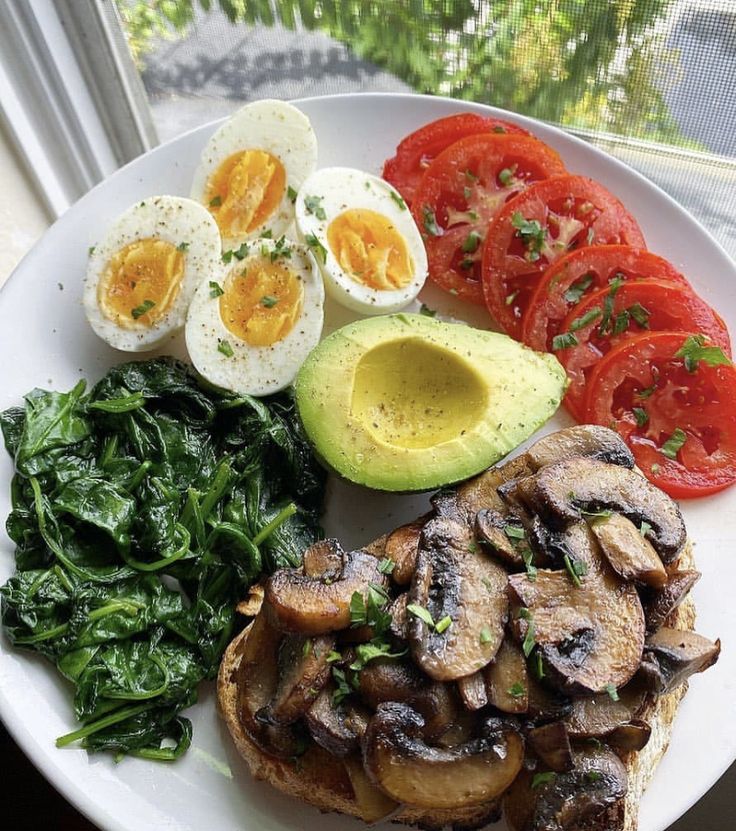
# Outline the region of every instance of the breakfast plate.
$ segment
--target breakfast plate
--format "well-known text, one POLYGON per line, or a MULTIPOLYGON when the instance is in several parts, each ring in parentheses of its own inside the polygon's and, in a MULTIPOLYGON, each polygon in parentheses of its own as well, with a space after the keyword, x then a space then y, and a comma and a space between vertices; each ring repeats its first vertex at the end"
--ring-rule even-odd
MULTIPOLYGON (((92 756, 79 749, 56 750, 54 739, 72 729, 68 686, 38 657, 13 651, 3 635, 0 677, 0 715, 17 742, 58 790, 101 828, 119 831, 155 827, 180 831, 210 827, 221 829, 362 828, 345 817, 325 816, 252 780, 217 717, 213 685, 203 685, 199 702, 189 714, 195 727, 192 747, 183 759, 169 765, 131 758, 116 764, 109 755, 92 756)), ((83 319, 82 282, 89 247, 98 242, 110 220, 130 205, 154 194, 186 195, 201 152, 215 125, 205 125, 160 147, 131 163, 87 194, 60 219, 25 258, 0 295, 0 351, 5 361, 0 409, 17 404, 30 386, 68 390, 82 377, 95 380, 124 357, 98 340, 83 319)), ((377 173, 402 136, 430 120, 464 110, 495 115, 524 125, 559 152, 568 169, 599 180, 635 212, 651 250, 663 255, 689 277, 696 291, 717 307, 731 331, 736 331, 736 268, 707 232, 668 196, 632 170, 597 149, 550 126, 484 106, 431 97, 367 94, 307 99, 294 103, 310 118, 319 142, 319 167, 345 165, 377 173)), ((694 678, 676 721, 670 746, 643 800, 640 815, 641 831, 660 831, 668 827, 710 787, 736 757, 736 655, 729 647, 731 633, 736 627, 736 610, 722 583, 730 568, 730 549, 736 537, 736 492, 732 489, 698 500, 683 501, 682 510, 703 576, 692 594, 698 609, 698 630, 710 638, 722 637, 725 647, 720 662, 704 676, 694 678)), ((427 496, 388 496, 330 479, 324 528, 350 545, 360 545, 424 511, 427 496)), ((487 329, 492 324, 487 314, 429 286, 419 298, 444 315, 487 329)), ((0 459, 0 514, 7 516, 12 462, 4 453, 0 459)), ((12 572, 12 544, 4 533, 0 537, 0 579, 4 582, 12 572)), ((356 317, 330 303, 325 310, 327 333, 356 317)), ((545 433, 570 423, 562 410, 545 426, 545 433)), ((165 350, 184 356, 182 338, 165 350)))

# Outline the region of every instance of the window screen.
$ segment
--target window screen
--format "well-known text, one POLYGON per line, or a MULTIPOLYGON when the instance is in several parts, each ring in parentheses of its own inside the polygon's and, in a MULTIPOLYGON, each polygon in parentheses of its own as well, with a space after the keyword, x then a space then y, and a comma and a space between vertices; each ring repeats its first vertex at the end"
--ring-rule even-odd
POLYGON ((368 91, 416 91, 487 103, 555 123, 580 134, 643 172, 697 215, 732 254, 736 256, 736 3, 730 0, 401 0, 397 3, 366 0, 116 0, 119 13, 147 92, 160 137, 164 139, 229 112, 245 101, 266 97, 294 98, 308 95, 368 91))

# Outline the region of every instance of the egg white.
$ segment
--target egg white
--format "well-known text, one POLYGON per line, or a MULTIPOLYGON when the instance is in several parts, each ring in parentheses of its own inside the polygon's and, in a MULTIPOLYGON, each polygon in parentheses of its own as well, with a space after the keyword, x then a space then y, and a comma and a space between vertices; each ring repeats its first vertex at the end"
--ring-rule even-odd
MULTIPOLYGON (((220 312, 220 296, 212 296, 211 277, 204 279, 196 291, 190 307, 185 329, 186 343, 190 357, 198 372, 214 384, 237 393, 261 396, 273 393, 289 385, 309 353, 319 341, 323 324, 324 286, 314 259, 308 249, 298 243, 291 243, 291 256, 283 263, 302 279, 304 290, 303 304, 300 316, 290 332, 281 340, 269 346, 253 346, 240 339, 224 324, 220 312), (234 353, 230 357, 222 353, 217 347, 226 340, 234 353)), ((248 255, 240 261, 234 260, 220 272, 219 283, 222 288, 231 270, 238 272, 251 267, 264 253, 267 257, 277 244, 273 239, 252 242, 248 255)))
POLYGON ((356 169, 335 167, 317 170, 305 181, 298 193, 295 205, 297 234, 302 242, 317 241, 320 246, 312 245, 325 282, 326 290, 337 302, 353 311, 369 315, 384 314, 400 310, 416 298, 427 277, 427 256, 420 233, 408 208, 397 191, 382 179, 356 169), (330 223, 342 213, 353 209, 367 209, 383 215, 390 221, 405 241, 413 263, 414 269, 411 282, 403 288, 394 290, 378 290, 358 283, 344 270, 333 254, 328 243, 327 233, 330 223), (307 197, 319 197, 326 218, 321 220, 306 208, 307 197))
POLYGON ((223 250, 233 249, 245 241, 261 237, 265 231, 270 229, 275 237, 283 234, 294 218, 294 205, 288 193, 289 186, 296 192, 317 165, 317 140, 308 118, 297 108, 283 101, 264 99, 244 106, 226 121, 212 136, 203 150, 199 166, 195 172, 190 196, 206 206, 207 180, 226 159, 236 153, 248 150, 264 150, 280 160, 286 172, 286 185, 284 194, 275 211, 258 227, 248 234, 223 238, 223 250))
POLYGON ((217 224, 207 210, 191 199, 169 196, 154 196, 132 206, 117 218, 101 241, 90 252, 83 294, 83 305, 88 321, 97 335, 118 350, 135 352, 152 350, 179 331, 184 326, 188 308, 196 287, 206 276, 220 271, 220 238, 217 224), (157 238, 177 246, 184 245, 184 270, 177 295, 167 312, 150 325, 140 322, 125 328, 107 317, 99 307, 97 295, 99 282, 113 256, 122 248, 129 244, 147 238, 157 238))

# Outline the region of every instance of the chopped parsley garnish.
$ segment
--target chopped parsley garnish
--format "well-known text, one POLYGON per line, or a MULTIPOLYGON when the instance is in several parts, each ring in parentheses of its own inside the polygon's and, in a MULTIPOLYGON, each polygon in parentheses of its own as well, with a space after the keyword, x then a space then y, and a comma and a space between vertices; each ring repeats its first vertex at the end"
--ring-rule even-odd
POLYGON ((588 517, 595 518, 608 518, 612 515, 613 511, 610 509, 588 510, 581 508, 580 510, 582 514, 588 517))
POLYGON ((528 579, 532 582, 536 581, 538 571, 537 567, 533 564, 533 558, 534 556, 532 550, 527 546, 520 552, 524 563, 528 579))
POLYGON ((486 644, 492 641, 493 637, 491 632, 489 628, 485 627, 481 630, 479 637, 480 644, 486 644))
POLYGON ((616 688, 613 684, 609 682, 605 687, 605 690, 608 694, 611 699, 615 702, 619 701, 619 696, 618 692, 616 688))
POLYGON ((437 224, 436 218, 434 213, 428 205, 424 205, 422 209, 423 222, 424 228, 429 235, 432 236, 437 237, 442 235, 442 231, 437 224))
POLYGON ((267 230, 261 233, 260 237, 263 239, 272 239, 273 235, 273 233, 272 229, 267 229, 267 230))
POLYGON ((628 310, 624 309, 616 315, 612 329, 612 335, 616 336, 626 331, 629 327, 631 318, 628 310))
POLYGON ((307 657, 312 650, 313 645, 311 638, 307 638, 303 644, 302 653, 303 657, 307 657))
POLYGON ((334 666, 332 668, 332 676, 336 686, 336 688, 332 698, 333 705, 337 706, 348 696, 354 691, 348 682, 344 671, 334 666))
POLYGON ((210 293, 210 298, 216 298, 223 295, 224 291, 220 285, 220 284, 215 281, 209 281, 210 293))
POLYGON ((552 350, 557 351, 573 347, 580 343, 574 333, 570 332, 565 332, 554 336, 552 340, 552 350))
POLYGON ((481 235, 475 231, 471 231, 466 238, 461 247, 464 253, 472 254, 477 250, 481 241, 481 235))
POLYGON ((505 305, 509 306, 512 304, 519 292, 517 291, 516 291, 506 296, 505 301, 505 305))
POLYGON ((324 264, 326 263, 327 254, 327 250, 321 243, 315 234, 307 234, 305 237, 305 241, 318 259, 324 264))
POLYGON ((614 300, 619 289, 625 281, 625 279, 617 275, 609 281, 609 291, 604 301, 603 312, 601 322, 598 331, 598 336, 604 337, 610 325, 613 312, 614 300))
POLYGON ((564 296, 565 301, 571 304, 577 304, 580 300, 585 292, 589 289, 593 281, 593 276, 590 274, 586 274, 579 280, 571 284, 569 288, 565 291, 564 296))
POLYGON ((391 644, 385 641, 375 639, 368 643, 360 644, 355 647, 356 659, 350 664, 349 668, 356 672, 361 671, 367 663, 377 658, 398 658, 402 657, 406 654, 406 650, 399 652, 391 652, 391 644))
POLYGON ((642 427, 646 425, 649 421, 649 417, 645 409, 638 407, 633 407, 632 412, 635 418, 638 427, 642 427))
POLYGON ((294 203, 297 197, 297 192, 290 184, 287 188, 287 196, 291 203, 294 203))
POLYGON ((598 307, 594 307, 581 316, 572 321, 569 327, 569 332, 574 332, 582 328, 602 316, 602 310, 598 307))
POLYGON ((326 663, 333 663, 342 660, 342 656, 341 653, 334 650, 331 650, 326 657, 326 663))
POLYGON ((396 564, 392 559, 383 557, 379 563, 379 570, 382 574, 389 575, 393 572, 396 564))
POLYGON ((429 307, 422 303, 420 309, 420 315, 426 316, 432 318, 436 317, 437 312, 429 307))
POLYGON ((643 520, 639 528, 639 532, 642 537, 646 537, 648 532, 652 529, 651 524, 643 520))
POLYGON ((435 624, 435 630, 438 634, 442 634, 445 631, 451 626, 452 622, 452 618, 448 615, 447 615, 435 624))
POLYGON ((232 357, 234 353, 232 347, 228 341, 224 340, 218 339, 218 345, 217 347, 218 351, 227 357, 232 357))
POLYGON ((627 310, 632 318, 640 327, 645 329, 649 327, 649 320, 650 312, 638 302, 630 306, 627 310))
POLYGON ((398 206, 402 210, 407 210, 407 206, 405 201, 398 193, 393 190, 390 190, 390 195, 393 200, 398 206))
POLYGON ((260 304, 266 308, 271 308, 275 306, 279 302, 278 298, 272 295, 265 295, 259 300, 260 304))
POLYGON ((504 525, 504 532, 506 536, 513 540, 520 540, 525 538, 525 532, 523 528, 512 525, 504 525))
POLYGON ((670 459, 676 459, 678 451, 683 447, 687 439, 687 435, 681 428, 677 427, 661 448, 661 453, 670 459))
POLYGON ((526 690, 525 686, 519 682, 515 682, 508 690, 509 695, 514 698, 519 698, 525 694, 526 690))
POLYGON ((93 245, 88 248, 88 255, 91 256, 93 255, 96 249, 96 246, 93 245))
POLYGON ((226 264, 230 263, 233 257, 238 260, 241 261, 248 255, 249 249, 248 243, 244 242, 235 250, 228 250, 222 254, 222 259, 226 264))
POLYGON ((270 258, 271 262, 275 262, 279 257, 287 259, 291 257, 292 250, 289 246, 285 237, 286 236, 281 236, 276 242, 273 249, 270 253, 270 258))
POLYGON ((591 783, 596 783, 602 779, 602 774, 597 771, 587 771, 585 775, 587 780, 591 783))
POLYGON ((222 197, 219 195, 216 196, 210 200, 209 205, 211 207, 218 207, 222 205, 222 197))
POLYGON ((317 219, 322 221, 326 220, 326 214, 322 204, 323 197, 313 195, 311 196, 307 195, 304 199, 304 203, 307 213, 316 216, 317 219))
POLYGON ((512 225, 516 229, 516 236, 520 238, 526 250, 525 258, 530 262, 535 262, 540 258, 542 249, 544 245, 546 237, 546 231, 537 220, 526 220, 518 210, 512 216, 512 225))
POLYGON ((178 245, 177 246, 177 250, 180 252, 186 252, 191 244, 188 242, 182 242, 178 245))
POLYGON ((150 311, 156 305, 155 302, 149 299, 145 299, 142 304, 130 310, 132 318, 136 320, 150 311))
POLYGON ((536 789, 541 786, 555 780, 557 774, 550 770, 549 772, 537 773, 533 776, 531 787, 532 789, 536 789))
POLYGON ((545 676, 542 658, 542 656, 538 649, 535 653, 535 669, 536 677, 541 681, 545 676))
POLYGON ((500 182, 504 187, 508 187, 513 181, 516 170, 516 164, 511 168, 505 168, 500 171, 498 175, 498 178, 500 182))
POLYGON ((427 624, 431 629, 435 626, 433 618, 427 609, 416 604, 407 604, 406 610, 427 624))
POLYGON ((535 634, 534 623, 531 617, 530 613, 527 619, 527 626, 525 636, 522 645, 524 656, 528 658, 534 649, 536 644, 535 639, 535 634))
POLYGON ((580 588, 582 585, 580 577, 587 574, 587 566, 584 562, 571 559, 570 556, 566 554, 563 559, 565 567, 569 575, 571 580, 576 587, 580 588))
POLYGON ((682 357, 684 365, 688 372, 692 373, 696 371, 701 360, 705 361, 708 366, 730 365, 731 361, 718 346, 706 346, 706 337, 701 334, 698 335, 692 335, 687 338, 680 349, 676 352, 674 357, 682 357))

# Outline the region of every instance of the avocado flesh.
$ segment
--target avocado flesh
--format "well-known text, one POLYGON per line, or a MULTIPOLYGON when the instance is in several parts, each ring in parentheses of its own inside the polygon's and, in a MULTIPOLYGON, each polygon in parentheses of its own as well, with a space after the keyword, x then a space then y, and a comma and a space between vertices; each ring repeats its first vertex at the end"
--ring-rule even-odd
POLYGON ((313 350, 294 381, 298 408, 306 432, 321 460, 346 479, 381 491, 426 491, 460 481, 485 469, 514 449, 552 416, 560 404, 566 385, 565 371, 553 355, 537 353, 506 336, 461 325, 441 322, 423 315, 399 314, 356 321, 334 332, 313 350))

